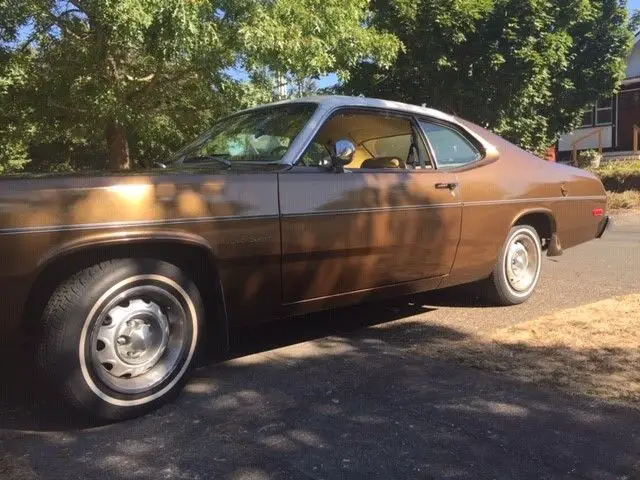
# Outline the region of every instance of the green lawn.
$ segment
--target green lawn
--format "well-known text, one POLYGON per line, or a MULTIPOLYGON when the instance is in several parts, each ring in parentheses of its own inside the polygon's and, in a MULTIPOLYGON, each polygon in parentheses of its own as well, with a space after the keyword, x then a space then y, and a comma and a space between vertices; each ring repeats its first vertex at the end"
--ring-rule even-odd
POLYGON ((599 168, 588 168, 588 170, 596 174, 603 182, 607 191, 608 199, 607 203, 610 210, 633 209, 640 208, 640 159, 631 158, 627 160, 619 160, 607 162, 602 162, 599 168))
POLYGON ((607 162, 602 162, 598 169, 589 168, 589 170, 601 177, 625 177, 631 175, 640 175, 640 159, 631 159, 627 160, 619 160, 607 162))

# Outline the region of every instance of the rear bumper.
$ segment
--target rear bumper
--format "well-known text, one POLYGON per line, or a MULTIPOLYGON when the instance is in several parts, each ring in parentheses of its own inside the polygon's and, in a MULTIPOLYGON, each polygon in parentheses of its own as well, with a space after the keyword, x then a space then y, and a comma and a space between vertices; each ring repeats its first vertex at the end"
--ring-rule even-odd
POLYGON ((611 226, 612 222, 611 217, 607 216, 602 217, 604 218, 599 222, 597 231, 595 239, 596 238, 601 238, 604 234, 611 226))

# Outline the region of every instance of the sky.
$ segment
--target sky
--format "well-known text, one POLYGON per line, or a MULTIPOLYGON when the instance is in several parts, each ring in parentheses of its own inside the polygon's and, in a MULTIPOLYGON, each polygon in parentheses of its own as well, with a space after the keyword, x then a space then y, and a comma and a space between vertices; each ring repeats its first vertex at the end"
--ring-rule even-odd
POLYGON ((640 0, 628 0, 628 6, 629 10, 631 10, 640 9, 640 0))
MULTIPOLYGON (((318 89, 319 88, 326 88, 330 86, 332 86, 338 83, 338 79, 336 75, 335 74, 331 74, 320 78, 317 82, 318 89)), ((636 0, 639 1, 640 3, 640 0, 636 0)))

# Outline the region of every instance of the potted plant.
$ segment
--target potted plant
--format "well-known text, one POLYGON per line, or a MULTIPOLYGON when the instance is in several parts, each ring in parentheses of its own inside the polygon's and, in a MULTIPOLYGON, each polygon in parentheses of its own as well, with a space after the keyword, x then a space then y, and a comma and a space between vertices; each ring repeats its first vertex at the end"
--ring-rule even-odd
POLYGON ((599 151, 595 150, 585 150, 578 153, 577 163, 580 168, 599 168, 602 159, 602 155, 599 151))

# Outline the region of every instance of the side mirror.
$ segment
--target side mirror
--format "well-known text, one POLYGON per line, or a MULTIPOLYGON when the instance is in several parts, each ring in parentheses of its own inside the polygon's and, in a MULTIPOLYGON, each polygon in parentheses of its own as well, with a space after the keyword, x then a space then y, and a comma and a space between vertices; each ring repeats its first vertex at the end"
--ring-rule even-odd
POLYGON ((356 151, 356 146, 350 140, 342 139, 336 142, 335 147, 335 153, 332 157, 332 167, 338 172, 344 171, 344 167, 351 162, 356 151))

